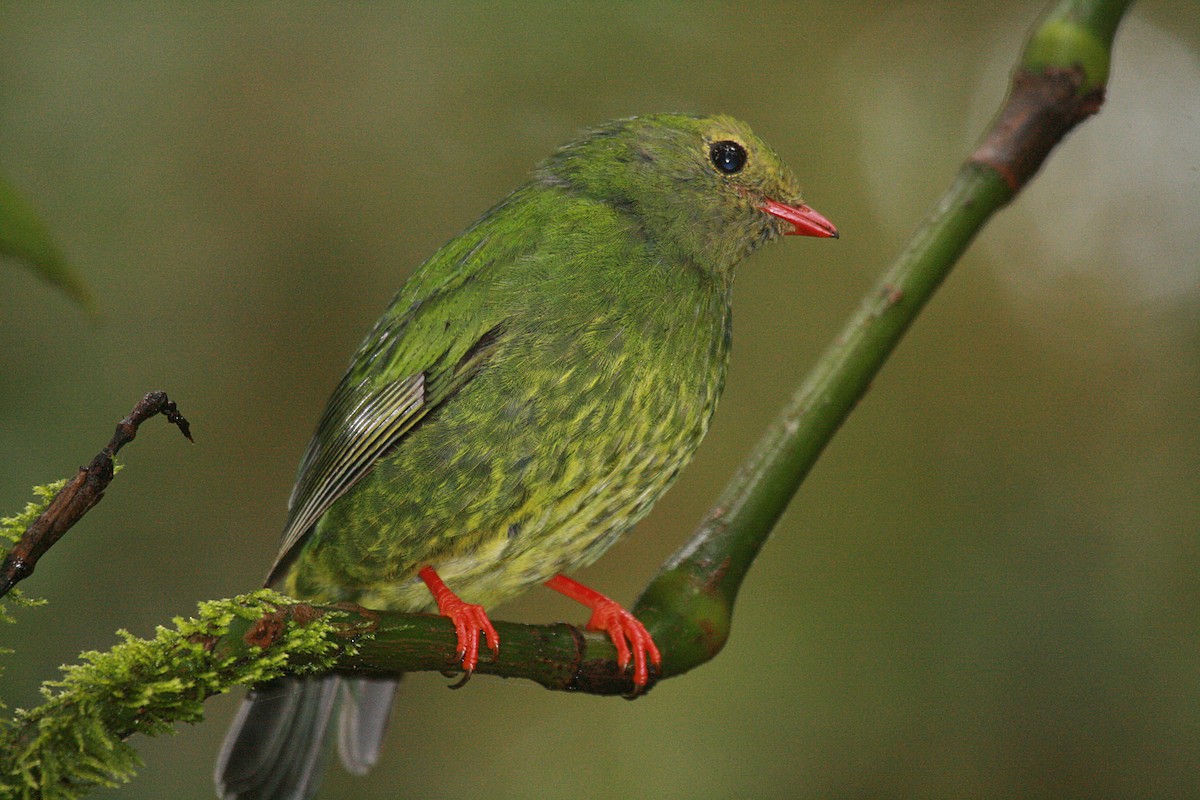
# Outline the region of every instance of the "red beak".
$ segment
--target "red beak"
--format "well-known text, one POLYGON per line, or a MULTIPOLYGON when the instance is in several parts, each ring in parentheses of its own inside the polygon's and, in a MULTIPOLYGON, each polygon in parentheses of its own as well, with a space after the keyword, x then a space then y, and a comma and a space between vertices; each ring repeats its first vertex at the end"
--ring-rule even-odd
POLYGON ((786 231, 786 235, 802 235, 826 238, 838 238, 839 234, 835 226, 821 214, 806 205, 791 206, 769 199, 765 199, 761 209, 767 213, 791 224, 794 229, 786 231))

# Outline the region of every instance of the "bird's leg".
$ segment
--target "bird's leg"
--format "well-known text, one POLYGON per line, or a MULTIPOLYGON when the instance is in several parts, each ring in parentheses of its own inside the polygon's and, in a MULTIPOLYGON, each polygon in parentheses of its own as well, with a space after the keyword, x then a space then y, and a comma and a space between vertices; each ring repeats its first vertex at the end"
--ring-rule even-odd
POLYGON ((486 636, 488 646, 496 657, 499 651, 499 638, 482 605, 466 603, 449 589, 431 566, 426 566, 419 571, 418 575, 429 589, 435 600, 440 614, 449 618, 454 623, 458 642, 457 656, 461 660, 463 669, 469 676, 477 666, 481 632, 486 636))
POLYGON ((647 684, 649 678, 647 655, 656 668, 661 667, 661 655, 644 625, 618 603, 610 598, 563 575, 557 575, 544 585, 592 609, 593 613, 586 627, 591 630, 603 631, 607 633, 616 647, 619 667, 623 670, 627 669, 631 656, 634 665, 633 682, 639 689, 647 684))

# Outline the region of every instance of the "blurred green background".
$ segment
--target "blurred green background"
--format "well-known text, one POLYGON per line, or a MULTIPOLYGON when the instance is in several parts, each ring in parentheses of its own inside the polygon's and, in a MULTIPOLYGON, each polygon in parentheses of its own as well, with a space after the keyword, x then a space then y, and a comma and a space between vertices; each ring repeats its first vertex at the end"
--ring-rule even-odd
MULTIPOLYGON (((20 509, 31 485, 67 475, 93 455, 144 390, 165 388, 194 423, 195 447, 159 421, 143 429, 107 499, 44 560, 27 589, 52 601, 6 630, 2 696, 13 706, 36 702, 36 685, 86 648, 108 648, 119 626, 140 634, 205 600, 254 588, 273 557, 295 468, 322 406, 354 348, 406 274, 520 181, 532 165, 585 127, 613 117, 662 110, 722 111, 746 119, 799 173, 811 203, 841 228, 840 242, 789 239, 752 257, 738 277, 735 349, 724 401, 697 460, 645 524, 582 578, 626 602, 685 537, 769 420, 946 184, 1002 99, 1010 66, 1042 2, 707 4, 78 4, 0 5, 0 168, 38 208, 97 297, 104 318, 97 324, 14 261, 0 261, 0 511, 20 509)), ((834 797, 1200 797, 1200 29, 1193 0, 1137 3, 1118 38, 1109 103, 1059 150, 1028 191, 980 237, 819 463, 746 582, 729 645, 716 661, 636 702, 562 695, 482 676, 457 693, 439 675, 410 675, 398 704, 384 761, 367 780, 330 772, 324 797, 834 797)), ((208 721, 168 739, 137 741, 147 766, 121 798, 209 798, 211 762, 237 700, 211 700, 208 721)), ((498 610, 498 619, 584 621, 582 609, 540 589, 498 610)))

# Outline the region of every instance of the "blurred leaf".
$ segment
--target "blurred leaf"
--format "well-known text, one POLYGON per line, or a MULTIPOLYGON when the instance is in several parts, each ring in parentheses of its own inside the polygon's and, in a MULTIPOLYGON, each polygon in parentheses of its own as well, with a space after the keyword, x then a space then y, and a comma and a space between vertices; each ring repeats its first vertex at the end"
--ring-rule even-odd
POLYGON ((86 310, 93 311, 93 302, 89 291, 80 278, 66 263, 46 227, 29 204, 4 178, 0 176, 0 255, 12 256, 23 261, 45 280, 57 286, 86 310))

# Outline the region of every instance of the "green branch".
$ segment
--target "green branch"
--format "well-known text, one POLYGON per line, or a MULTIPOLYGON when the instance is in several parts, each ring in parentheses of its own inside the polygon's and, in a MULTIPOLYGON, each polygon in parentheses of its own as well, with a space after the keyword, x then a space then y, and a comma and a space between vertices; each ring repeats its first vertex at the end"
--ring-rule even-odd
POLYGON ((664 653, 663 676, 679 674, 710 660, 728 640, 735 596, 752 562, 818 456, 864 394, 903 335, 987 220, 1014 197, 1073 126, 1099 109, 1108 72, 1109 55, 1116 27, 1131 0, 1068 0, 1057 5, 1034 29, 1015 71, 1010 94, 976 152, 966 162, 950 187, 917 229, 907 247, 885 273, 752 452, 689 541, 671 557, 641 596, 633 612, 645 623, 664 653))

